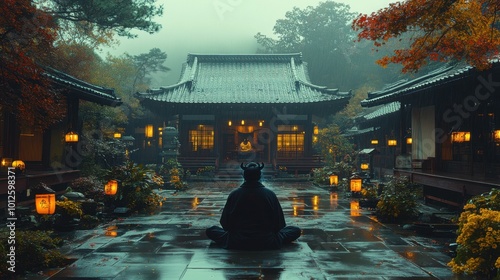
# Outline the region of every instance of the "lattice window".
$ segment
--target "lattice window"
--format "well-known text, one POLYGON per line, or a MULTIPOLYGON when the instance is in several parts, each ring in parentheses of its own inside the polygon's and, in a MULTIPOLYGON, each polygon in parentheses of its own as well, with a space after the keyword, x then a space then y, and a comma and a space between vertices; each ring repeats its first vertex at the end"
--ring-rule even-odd
POLYGON ((277 127, 279 132, 284 132, 277 135, 277 144, 278 156, 282 157, 293 158, 298 157, 302 157, 304 153, 304 138, 305 134, 302 126, 294 125, 281 125, 277 127))
POLYGON ((189 141, 192 147, 192 151, 207 150, 213 150, 214 146, 214 130, 213 126, 209 125, 199 125, 196 130, 189 130, 189 141))

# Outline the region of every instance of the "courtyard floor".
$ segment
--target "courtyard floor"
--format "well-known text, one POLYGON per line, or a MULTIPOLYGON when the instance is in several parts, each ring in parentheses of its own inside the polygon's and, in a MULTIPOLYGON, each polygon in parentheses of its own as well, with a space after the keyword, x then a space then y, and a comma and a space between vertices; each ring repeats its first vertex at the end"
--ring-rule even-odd
POLYGON ((159 191, 167 199, 158 213, 153 215, 133 215, 116 219, 92 230, 68 232, 68 242, 62 249, 74 262, 66 267, 26 277, 25 279, 178 279, 186 280, 223 279, 282 279, 286 280, 301 279, 465 279, 454 275, 446 265, 450 258, 447 252, 449 243, 454 241, 453 236, 421 236, 412 231, 396 225, 385 225, 373 219, 371 211, 357 208, 356 199, 316 186, 309 182, 290 182, 269 180, 262 180, 266 186, 276 192, 284 210, 287 224, 299 226, 304 232, 297 242, 278 251, 230 251, 219 248, 206 238, 205 228, 217 224, 228 193, 240 185, 241 181, 190 182, 188 190, 176 193, 171 190, 159 191))

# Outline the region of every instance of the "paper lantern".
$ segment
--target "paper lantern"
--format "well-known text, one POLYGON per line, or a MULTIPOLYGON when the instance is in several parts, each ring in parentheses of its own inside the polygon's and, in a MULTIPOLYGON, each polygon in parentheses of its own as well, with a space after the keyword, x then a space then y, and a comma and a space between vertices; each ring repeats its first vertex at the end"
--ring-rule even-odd
POLYGON ((406 139, 406 143, 408 144, 412 144, 412 139, 413 138, 409 137, 407 138, 406 139))
POLYGON ((494 133, 494 141, 496 142, 500 142, 500 130, 495 130, 494 133))
POLYGON ((367 163, 361 163, 360 168, 363 170, 368 170, 369 168, 369 164, 367 163))
POLYGON ((104 190, 106 195, 115 195, 117 192, 118 186, 118 182, 115 180, 109 180, 107 184, 105 185, 104 190))
POLYGON ((354 176, 350 178, 350 188, 351 192, 359 192, 361 191, 362 183, 362 178, 354 176))
POLYGON ((25 163, 21 160, 16 160, 12 162, 12 167, 14 167, 16 171, 21 171, 22 173, 25 169, 25 163))
POLYGON ((334 186, 338 185, 338 175, 334 174, 331 174, 329 177, 329 181, 331 186, 336 185, 334 186))
POLYGON ((12 166, 12 158, 3 158, 1 162, 1 166, 5 167, 9 167, 12 166))
POLYGON ((397 140, 395 139, 390 139, 387 141, 387 145, 390 146, 397 146, 397 140))
POLYGON ((71 131, 69 132, 65 135, 65 142, 68 143, 74 143, 78 142, 79 138, 78 134, 74 132, 71 131))
POLYGON ((45 215, 51 215, 55 213, 56 203, 56 201, 55 194, 36 194, 35 198, 36 210, 38 214, 45 215))
POLYGON ((452 142, 460 143, 465 142, 469 142, 471 137, 470 132, 462 131, 458 131, 460 132, 452 132, 451 139, 452 142))
POLYGON ((145 137, 148 138, 152 138, 153 136, 153 125, 146 125, 145 128, 145 137))

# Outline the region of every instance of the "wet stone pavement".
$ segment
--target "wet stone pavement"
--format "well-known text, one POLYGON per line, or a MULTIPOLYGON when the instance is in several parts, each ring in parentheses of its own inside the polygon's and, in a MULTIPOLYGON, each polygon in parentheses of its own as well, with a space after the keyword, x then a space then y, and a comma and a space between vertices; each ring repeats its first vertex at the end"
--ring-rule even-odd
POLYGON ((156 215, 134 215, 117 219, 89 231, 76 231, 72 233, 71 241, 62 248, 74 262, 64 268, 47 271, 42 275, 32 276, 25 279, 195 279, 282 279, 286 280, 301 279, 458 279, 445 264, 451 259, 447 254, 447 243, 453 241, 453 237, 437 237, 420 236, 395 225, 384 225, 371 218, 371 211, 359 208, 356 200, 313 185, 309 182, 286 182, 263 180, 266 186, 276 192, 284 210, 287 224, 299 226, 304 232, 296 243, 277 251, 230 251, 219 248, 206 238, 205 228, 217 224, 228 193, 240 185, 241 181, 190 182, 188 190, 176 194, 170 190, 159 191, 167 198, 161 209, 156 215))

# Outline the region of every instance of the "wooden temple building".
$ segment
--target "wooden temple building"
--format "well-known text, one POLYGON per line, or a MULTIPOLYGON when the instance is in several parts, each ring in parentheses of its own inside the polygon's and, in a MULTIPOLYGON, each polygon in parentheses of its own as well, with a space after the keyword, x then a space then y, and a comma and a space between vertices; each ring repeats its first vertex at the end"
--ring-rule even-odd
POLYGON ((471 197, 500 187, 500 94, 500 62, 494 61, 490 69, 482 71, 463 64, 445 66, 416 79, 401 81, 369 94, 367 99, 360 102, 363 107, 377 109, 366 113, 360 125, 359 133, 355 137, 361 148, 377 148, 381 153, 375 156, 373 169, 381 175, 391 173, 407 176, 414 182, 424 185, 424 195, 428 199, 460 207, 471 197), (378 135, 378 140, 375 146, 371 143, 378 135))
MULTIPOLYGON (((326 116, 334 114, 346 105, 350 97, 350 93, 315 85, 310 82, 306 64, 299 53, 291 54, 263 54, 235 55, 189 54, 185 63, 178 83, 136 94, 143 105, 158 115, 159 119, 152 130, 155 134, 145 135, 145 150, 154 142, 158 148, 161 141, 158 130, 165 126, 172 126, 178 130, 180 146, 179 160, 183 165, 202 166, 212 162, 216 166, 225 161, 249 161, 253 160, 300 169, 307 171, 321 163, 313 147, 317 131, 317 123, 326 116), (148 136, 154 141, 149 143, 148 136)), ((159 152, 153 149, 155 155, 159 152)))
POLYGON ((33 195, 29 196, 29 189, 42 182, 57 191, 61 190, 66 187, 68 183, 80 176, 79 165, 82 160, 82 156, 78 154, 78 147, 85 144, 78 140, 78 135, 82 133, 79 117, 79 103, 84 102, 90 102, 102 105, 115 107, 121 105, 122 101, 115 94, 113 89, 103 87, 91 84, 51 68, 47 68, 44 73, 48 79, 53 89, 61 93, 61 101, 66 105, 67 113, 63 121, 43 130, 36 127, 26 125, 17 119, 12 112, 0 107, 0 131, 1 135, 0 142, 0 197, 5 198, 0 201, 0 209, 5 208, 9 181, 8 176, 8 170, 13 165, 18 166, 15 162, 22 162, 22 173, 16 174, 15 182, 16 200, 21 202, 33 199, 33 195))

